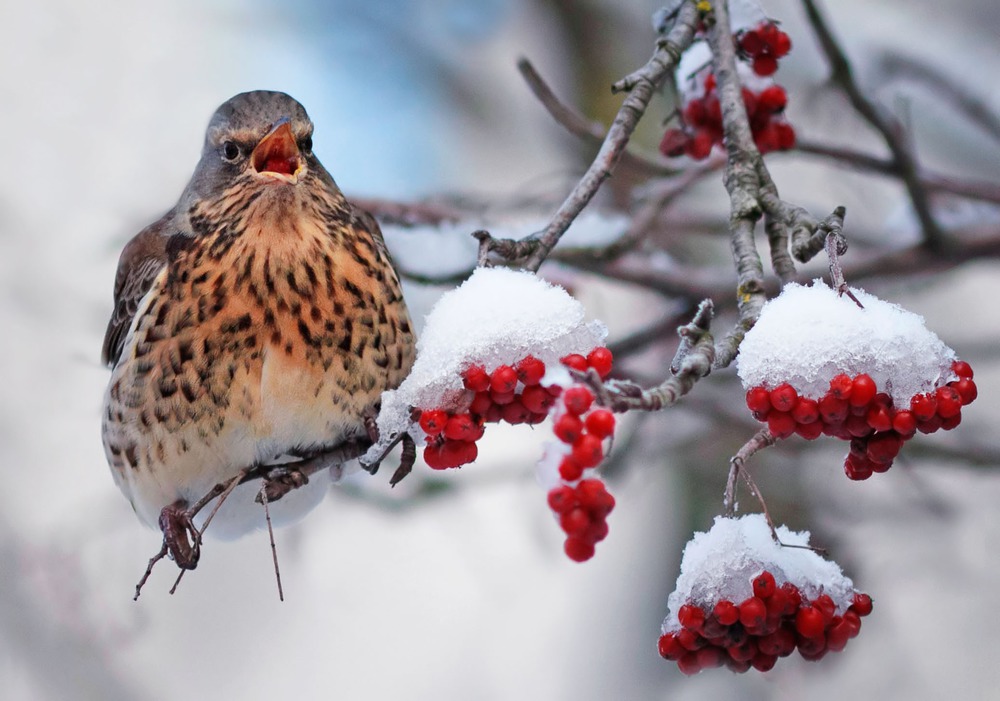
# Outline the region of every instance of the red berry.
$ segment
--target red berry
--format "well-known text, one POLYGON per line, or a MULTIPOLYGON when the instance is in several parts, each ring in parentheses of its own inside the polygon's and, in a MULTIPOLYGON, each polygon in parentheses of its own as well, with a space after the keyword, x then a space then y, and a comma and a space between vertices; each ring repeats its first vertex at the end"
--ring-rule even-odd
POLYGON ((764 672, 770 671, 776 663, 777 657, 773 655, 768 655, 760 652, 750 661, 753 668, 759 671, 764 672))
POLYGON ((823 635, 825 627, 824 616, 820 610, 810 605, 806 605, 801 607, 796 615, 795 622, 795 627, 799 634, 806 638, 817 638, 823 635))
POLYGON ((444 434, 447 439, 465 441, 472 440, 478 431, 478 426, 469 414, 457 414, 448 419, 443 431, 444 434))
POLYGON ((560 362, 564 365, 574 370, 581 372, 586 372, 588 365, 586 358, 580 354, 570 354, 560 359, 560 362))
POLYGON ((777 58, 783 57, 789 53, 792 47, 792 43, 790 38, 786 32, 779 31, 770 46, 771 53, 777 58))
POLYGON ((695 127, 706 125, 706 112, 704 103, 699 97, 691 100, 684 106, 683 117, 685 124, 695 127))
POLYGON ((573 444, 572 453, 572 457, 585 468, 593 467, 600 463, 603 458, 603 447, 601 439, 589 434, 582 434, 573 444))
POLYGON ((425 410, 421 412, 419 423, 422 430, 429 436, 436 436, 442 432, 448 420, 448 415, 445 411, 438 409, 432 410, 425 410))
POLYGON ((749 409, 754 412, 767 412, 771 409, 770 398, 770 393, 763 387, 754 387, 747 391, 746 396, 746 403, 749 409))
POLYGON ((858 615, 863 617, 869 615, 873 609, 873 605, 871 597, 868 594, 857 592, 854 595, 851 609, 858 615))
POLYGON ((684 674, 690 676, 698 673, 703 670, 698 660, 697 654, 693 652, 689 652, 679 659, 677 662, 678 669, 684 674))
POLYGON ((602 439, 612 435, 615 427, 615 418, 613 414, 606 409, 596 409, 588 414, 584 422, 587 431, 592 434, 602 439))
POLYGON ((763 54, 765 55, 757 55, 752 62, 752 69, 757 75, 764 76, 769 76, 774 74, 778 67, 778 61, 774 56, 763 54))
POLYGON ((819 418, 819 409, 817 400, 801 397, 795 405, 791 412, 793 417, 798 424, 810 424, 816 422, 819 418))
POLYGON ((696 632, 700 631, 705 621, 705 615, 704 610, 692 603, 686 603, 679 608, 678 615, 678 621, 683 628, 696 632))
POLYGON ((708 669, 722 666, 724 661, 724 656, 723 651, 716 647, 712 646, 706 646, 696 652, 697 663, 701 669, 708 669))
POLYGON ((748 117, 753 118, 758 108, 758 100, 757 95, 747 88, 743 87, 741 92, 742 98, 748 117))
POLYGON ((957 414, 957 415, 940 420, 940 428, 943 430, 951 430, 957 427, 961 422, 961 414, 957 414))
POLYGON ((524 404, 516 399, 508 404, 503 406, 502 415, 503 420, 512 425, 522 424, 528 422, 533 413, 523 405, 524 404))
POLYGON ((743 33, 740 39, 740 48, 752 58, 764 50, 764 42, 760 34, 754 30, 750 30, 743 33))
POLYGON ((895 413, 892 422, 892 429, 897 433, 904 437, 912 436, 916 431, 917 424, 916 419, 911 411, 903 410, 895 413))
POLYGON ((797 424, 791 413, 780 411, 772 411, 767 416, 767 423, 769 431, 775 438, 782 439, 789 437, 796 432, 797 424))
POLYGON ((842 424, 849 414, 849 405, 846 399, 840 399, 831 394, 826 395, 819 401, 818 405, 821 418, 827 425, 835 425, 842 424))
MULTIPOLYGON (((498 410, 502 408, 502 406, 509 404, 514 401, 517 395, 514 391, 502 392, 490 391, 490 397, 492 402, 498 410)), ((502 416, 502 414, 498 411, 495 418, 491 419, 491 421, 499 421, 502 416)))
POLYGON ((594 554, 595 550, 594 544, 581 538, 575 537, 568 537, 564 544, 564 551, 570 559, 576 562, 583 562, 592 558, 594 554))
POLYGON ((777 150, 790 150, 796 145, 796 133, 793 126, 783 121, 778 121, 773 123, 777 144, 777 150))
POLYGON ((588 363, 598 374, 603 379, 607 378, 611 373, 613 362, 613 356, 610 350, 605 347, 597 347, 590 352, 586 358, 588 363))
POLYGON ((752 580, 753 593, 758 598, 765 600, 775 593, 776 588, 776 584, 774 576, 766 570, 752 580))
POLYGON ((492 373, 490 379, 490 388, 492 392, 499 394, 509 393, 514 391, 516 387, 518 379, 516 371, 508 365, 500 365, 492 373))
POLYGON ((952 369, 959 378, 969 379, 973 379, 974 375, 973 370, 967 361, 955 361, 952 365, 952 369))
POLYGON ((534 385, 525 387, 521 394, 521 403, 530 411, 537 414, 546 414, 555 401, 555 398, 545 388, 538 385, 534 385))
POLYGON ((846 646, 852 631, 850 624, 845 622, 841 617, 836 617, 831 624, 826 634, 826 644, 828 649, 834 652, 842 651, 846 646))
POLYGON ((603 519, 612 511, 615 505, 615 499, 606 489, 602 481, 595 478, 589 478, 581 481, 576 488, 576 495, 582 505, 589 510, 592 515, 603 519))
POLYGON ((865 418, 867 425, 876 431, 891 431, 893 419, 891 413, 885 406, 875 404, 871 406, 868 411, 865 418))
POLYGON ((789 628, 779 628, 771 633, 762 637, 758 641, 758 647, 761 653, 777 657, 785 656, 791 653, 795 649, 796 641, 795 635, 789 628))
POLYGON ((490 386, 490 377, 482 366, 474 365, 468 368, 462 373, 464 386, 468 389, 477 392, 483 392, 488 390, 490 386))
POLYGON ((918 421, 917 428, 921 433, 930 434, 935 432, 943 427, 943 420, 936 414, 926 421, 918 421))
POLYGON ((667 633, 660 637, 658 643, 658 651, 661 657, 668 660, 673 661, 679 660, 687 651, 679 644, 675 633, 667 633))
POLYGON ((471 403, 469 409, 470 413, 479 416, 485 416, 494 404, 491 394, 487 391, 476 393, 471 403))
POLYGON ((964 377, 953 384, 955 389, 961 397, 962 406, 972 403, 977 398, 978 394, 977 386, 971 378, 964 377))
POLYGON ((911 400, 911 410, 918 422, 928 421, 935 417, 937 413, 937 401, 935 395, 931 394, 922 394, 914 396, 911 400))
POLYGON ((563 394, 563 401, 567 409, 567 411, 578 416, 584 414, 590 407, 593 402, 594 397, 590 390, 585 387, 578 386, 567 389, 563 394))
POLYGON ((758 150, 763 154, 778 150, 779 146, 777 131, 773 123, 768 122, 753 133, 755 144, 758 150))
POLYGON ((880 465, 886 465, 892 462, 899 453, 899 449, 903 447, 903 440, 898 434, 893 431, 885 433, 877 433, 868 440, 868 447, 864 455, 871 461, 880 465))
POLYGON ((446 440, 440 445, 441 460, 445 467, 458 467, 475 461, 478 455, 478 449, 475 443, 456 440, 446 440))
POLYGON ((846 475, 850 480, 861 481, 868 479, 873 474, 872 463, 864 456, 859 456, 852 453, 846 457, 844 465, 846 475))
POLYGON ((685 147, 685 151, 686 155, 695 160, 701 160, 706 158, 710 155, 714 140, 711 132, 704 128, 699 128, 694 131, 685 147))
POLYGON ((566 413, 561 416, 553 425, 553 431, 557 438, 568 444, 574 444, 583 434, 583 423, 580 418, 572 414, 566 413))
POLYGON ((565 513, 577 505, 576 491, 568 485, 561 485, 552 489, 548 494, 547 498, 549 506, 555 513, 560 514, 565 513))
POLYGON ((584 468, 574 459, 570 456, 566 456, 561 460, 559 467, 559 474, 562 479, 569 482, 573 482, 579 479, 582 475, 584 468))
POLYGON ((603 520, 592 521, 592 523, 584 533, 582 537, 591 542, 594 543, 600 542, 606 538, 609 532, 609 528, 607 522, 603 520))
POLYGON ((533 386, 539 383, 545 372, 545 366, 543 362, 533 356, 528 355, 516 364, 515 369, 519 380, 526 386, 533 386))
POLYGON ((825 624, 828 624, 834 618, 836 611, 836 605, 832 598, 827 594, 820 594, 812 603, 813 607, 820 611, 823 616, 825 624))
POLYGON ((759 630, 765 625, 767 612, 764 601, 756 597, 750 597, 744 601, 739 605, 740 613, 740 621, 749 633, 759 630))
POLYGON ((676 128, 669 128, 665 132, 659 145, 659 150, 665 157, 672 158, 683 156, 690 137, 683 130, 676 128))
POLYGON ((733 624, 739 620, 740 614, 738 607, 728 600, 722 600, 717 603, 713 610, 713 615, 718 622, 723 625, 728 626, 733 624))
MULTIPOLYGON (((852 437, 859 438, 867 437, 872 434, 874 430, 869 424, 864 417, 851 414, 844 423, 843 427, 852 437)), ((891 427, 891 421, 888 426, 891 427)))
POLYGON ((560 525, 566 534, 570 536, 581 536, 587 529, 590 525, 591 519, 587 511, 580 506, 576 506, 561 514, 560 517, 560 525))
POLYGON ((807 440, 814 440, 822 435, 824 426, 822 422, 817 421, 809 424, 797 424, 795 431, 798 435, 807 440))
POLYGON ((832 378, 830 382, 829 395, 839 399, 847 400, 850 396, 853 388, 853 381, 847 374, 838 374, 832 378))
POLYGON ((769 397, 772 408, 778 411, 788 412, 792 410, 798 400, 798 395, 795 389, 789 383, 783 383, 770 391, 769 397))
POLYGON ((787 94, 784 88, 779 85, 771 85, 764 89, 758 97, 757 104, 759 109, 768 113, 773 113, 778 112, 784 109, 787 103, 787 94))
POLYGON ((945 419, 958 415, 961 411, 962 399, 956 389, 948 386, 940 387, 936 390, 937 410, 938 417, 945 419))
POLYGON ((441 445, 437 444, 432 444, 425 447, 423 453, 423 458, 426 465, 430 468, 436 470, 442 470, 450 467, 444 463, 441 452, 441 445))
POLYGON ((860 407, 865 406, 871 402, 875 397, 877 393, 877 388, 873 379, 868 374, 859 374, 853 379, 849 397, 849 402, 851 406, 860 407))
POLYGON ((714 90, 716 86, 716 80, 713 72, 709 72, 706 76, 704 80, 704 89, 706 93, 710 92, 714 90))
POLYGON ((678 641, 687 651, 695 651, 703 647, 707 644, 706 640, 696 632, 687 628, 683 628, 677 633, 678 641))

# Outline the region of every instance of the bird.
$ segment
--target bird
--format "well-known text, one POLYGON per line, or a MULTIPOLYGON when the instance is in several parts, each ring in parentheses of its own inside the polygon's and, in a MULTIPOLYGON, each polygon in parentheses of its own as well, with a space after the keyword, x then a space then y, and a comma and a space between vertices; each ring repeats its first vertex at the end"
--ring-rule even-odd
MULTIPOLYGON (((173 208, 130 240, 121 252, 114 284, 114 305, 103 343, 102 360, 111 370, 102 413, 102 439, 113 478, 143 523, 162 530, 183 528, 185 510, 219 483, 231 480, 245 468, 312 454, 364 435, 384 391, 397 388, 412 367, 415 351, 413 328, 397 274, 375 218, 348 201, 312 150, 313 124, 302 105, 284 92, 257 90, 236 95, 221 105, 210 119, 196 170, 173 208)), ((215 515, 210 534, 227 540, 264 526, 263 508, 253 503, 260 487, 247 483, 236 488, 215 515)), ((315 478, 271 505, 270 514, 278 524, 300 519, 325 496, 324 481, 315 478)))

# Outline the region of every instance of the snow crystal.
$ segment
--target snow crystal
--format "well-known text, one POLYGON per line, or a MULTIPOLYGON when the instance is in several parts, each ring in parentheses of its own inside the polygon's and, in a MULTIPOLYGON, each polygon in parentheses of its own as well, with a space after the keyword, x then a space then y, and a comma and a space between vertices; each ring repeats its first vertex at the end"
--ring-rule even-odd
POLYGON ((544 362, 552 371, 543 378, 543 383, 550 383, 559 377, 559 358, 571 353, 586 353, 603 343, 607 330, 600 322, 585 322, 583 306, 563 289, 552 285, 530 273, 502 268, 477 268, 463 284, 440 298, 427 317, 422 334, 417 343, 417 357, 412 371, 398 389, 383 393, 378 423, 381 440, 366 456, 370 459, 395 435, 410 429, 410 407, 451 409, 464 394, 461 372, 472 363, 482 365, 488 372, 502 364, 511 365, 530 354, 544 362))
MULTIPOLYGON (((835 562, 825 560, 812 550, 799 547, 783 547, 775 542, 763 514, 751 514, 735 519, 718 516, 709 532, 696 533, 685 548, 675 589, 668 598, 668 614, 663 624, 663 633, 679 630, 678 612, 685 603, 692 602, 710 610, 719 600, 728 600, 738 605, 753 595, 752 580, 764 570, 771 572, 779 586, 785 582, 791 582, 800 590, 804 599, 813 600, 821 594, 828 594, 836 604, 838 613, 842 613, 853 603, 854 585, 835 562)), ((781 525, 776 528, 780 541, 787 545, 809 545, 809 532, 794 532, 781 525)))
POLYGON ((850 289, 865 308, 860 308, 846 295, 842 297, 818 279, 811 287, 793 283, 787 284, 780 295, 765 305, 757 322, 742 342, 737 360, 738 373, 746 388, 761 386, 771 388, 788 381, 803 396, 819 400, 827 391, 831 377, 841 373, 853 376, 863 373, 870 375, 880 390, 888 393, 896 406, 908 407, 914 395, 930 391, 955 377, 950 365, 957 357, 935 334, 926 328, 922 317, 856 288, 850 289))

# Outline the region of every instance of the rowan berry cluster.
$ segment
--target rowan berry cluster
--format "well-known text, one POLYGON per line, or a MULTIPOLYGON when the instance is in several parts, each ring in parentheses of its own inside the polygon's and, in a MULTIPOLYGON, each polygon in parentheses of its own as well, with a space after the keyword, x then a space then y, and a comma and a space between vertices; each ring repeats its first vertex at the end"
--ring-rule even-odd
POLYGON ((746 403, 755 418, 766 423, 771 434, 780 440, 796 434, 810 440, 827 435, 850 441, 851 447, 845 462, 845 471, 852 480, 865 480, 873 474, 888 471, 904 443, 918 432, 929 434, 941 429, 950 430, 961 424, 961 407, 974 401, 978 395, 971 366, 963 361, 954 361, 951 369, 958 378, 929 392, 914 396, 907 407, 895 407, 889 395, 880 391, 873 379, 867 374, 860 374, 852 378, 843 373, 832 378, 828 392, 818 400, 801 396, 792 385, 785 383, 770 389, 762 386, 753 387, 746 393, 746 403))
MULTIPOLYGON (((704 79, 702 94, 688 99, 680 113, 681 126, 667 129, 660 144, 660 150, 665 156, 674 157, 685 155, 696 160, 707 158, 713 146, 723 144, 723 130, 721 104, 716 89, 715 74, 709 73, 704 79)), ((761 153, 791 149, 795 144, 795 129, 784 119, 784 110, 787 104, 787 93, 781 85, 771 84, 757 91, 743 86, 742 96, 755 144, 761 153)), ((741 57, 750 62, 752 70, 759 76, 770 76, 776 71, 778 58, 785 56, 792 46, 788 35, 768 21, 753 29, 739 32, 736 37, 741 57)))
MULTIPOLYGON (((530 354, 513 365, 500 365, 488 372, 482 365, 471 365, 462 374, 468 402, 466 410, 450 412, 443 409, 420 410, 418 422, 427 437, 423 455, 425 463, 433 469, 455 468, 473 462, 478 454, 477 441, 483 436, 486 423, 538 424, 550 414, 554 414, 553 433, 565 447, 558 466, 560 484, 549 491, 548 502, 566 535, 565 551, 572 560, 581 562, 592 558, 596 544, 608 535, 606 518, 616 503, 597 477, 583 478, 586 471, 597 466, 604 459, 604 442, 613 435, 616 420, 610 411, 594 405, 595 397, 589 388, 577 384, 564 388, 558 384, 541 385, 546 369, 544 362, 530 354)), ((559 359, 565 367, 582 372, 592 369, 603 379, 611 373, 613 358, 608 348, 598 347, 586 354, 571 354, 559 359)))
POLYGON ((771 572, 765 570, 752 579, 752 596, 739 603, 725 600, 686 603, 679 608, 675 629, 660 635, 658 646, 660 656, 675 662, 684 674, 694 674, 704 669, 726 665, 733 672, 745 672, 752 668, 762 671, 771 670, 779 657, 786 657, 796 650, 806 660, 819 660, 828 652, 839 652, 860 632, 861 618, 872 611, 872 599, 866 594, 855 592, 852 603, 839 615, 834 601, 828 594, 821 594, 810 602, 794 583, 787 581, 779 583, 771 572))
POLYGON ((739 31, 735 37, 738 48, 742 56, 750 61, 753 72, 760 76, 770 76, 776 72, 778 65, 778 60, 789 53, 792 45, 790 37, 775 24, 765 20, 752 29, 739 31))

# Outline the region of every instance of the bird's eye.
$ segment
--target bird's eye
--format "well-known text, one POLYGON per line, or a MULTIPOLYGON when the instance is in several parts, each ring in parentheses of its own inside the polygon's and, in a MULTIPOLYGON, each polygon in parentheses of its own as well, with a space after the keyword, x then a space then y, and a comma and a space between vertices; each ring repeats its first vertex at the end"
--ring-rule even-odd
POLYGON ((240 155, 240 148, 234 141, 225 141, 222 146, 223 156, 224 159, 231 162, 237 160, 240 155))
POLYGON ((300 145, 301 151, 306 154, 311 153, 313 145, 311 134, 303 138, 300 145))

